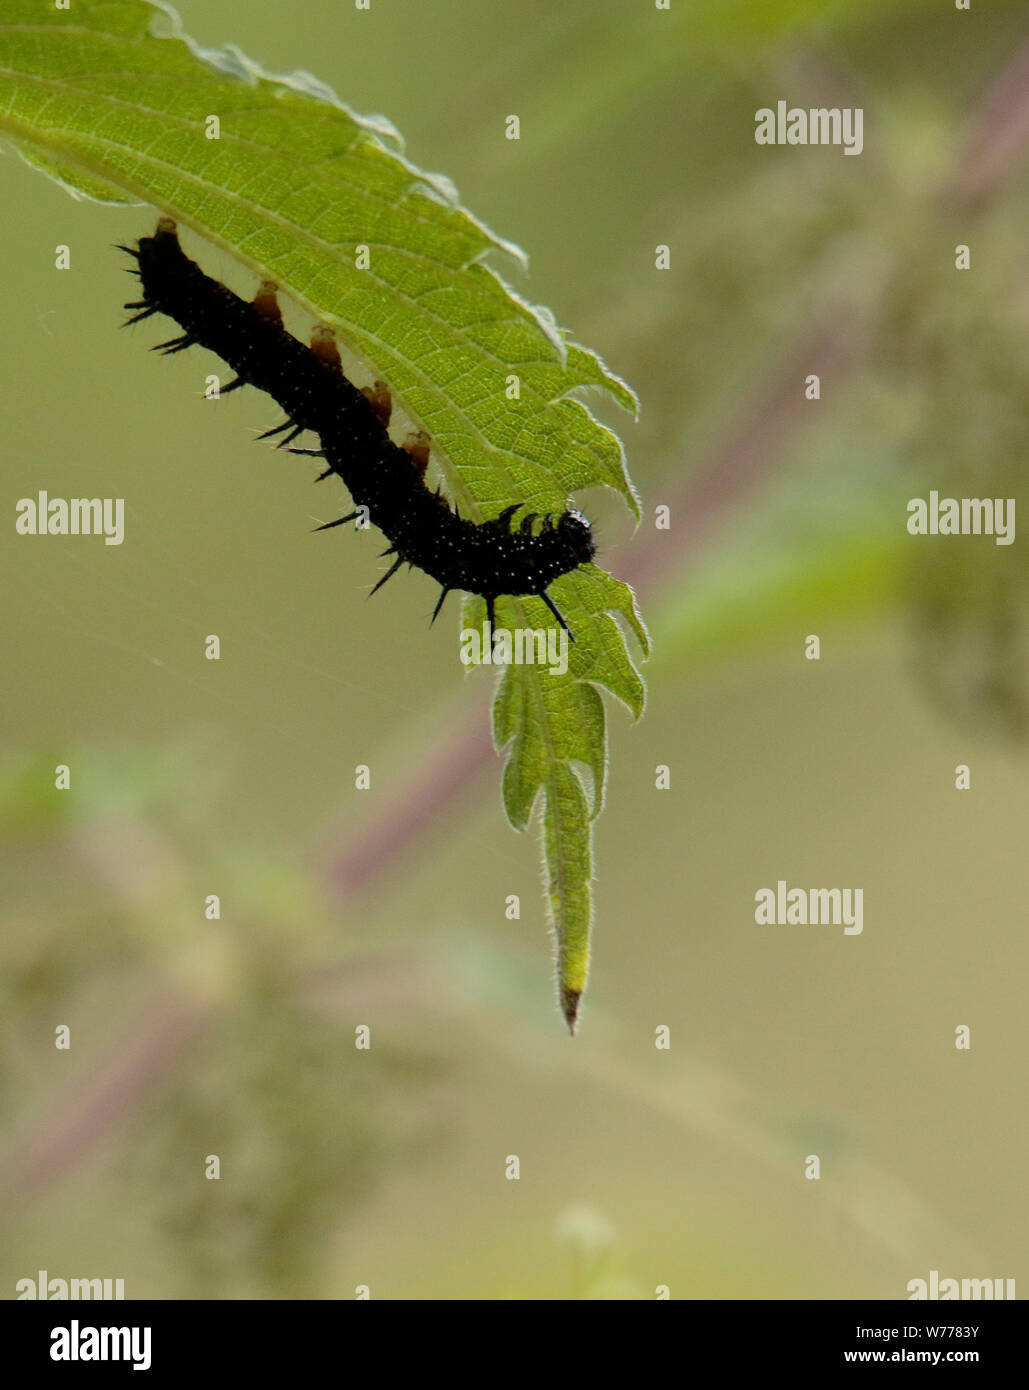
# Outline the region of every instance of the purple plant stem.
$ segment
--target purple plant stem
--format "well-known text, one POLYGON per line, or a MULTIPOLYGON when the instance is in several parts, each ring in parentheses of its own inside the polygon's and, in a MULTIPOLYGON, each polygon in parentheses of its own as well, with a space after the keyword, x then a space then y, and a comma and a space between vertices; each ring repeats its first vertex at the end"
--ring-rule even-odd
POLYGON ((152 1092, 157 1079, 166 1076, 182 1053, 199 1032, 208 1012, 176 990, 166 989, 150 1000, 126 1033, 131 1042, 118 1044, 90 1081, 89 1087, 76 1101, 69 1098, 79 1094, 79 1077, 50 1100, 25 1142, 12 1142, 0 1163, 0 1193, 4 1198, 5 1219, 10 1219, 14 1197, 19 1202, 37 1195, 72 1166, 78 1166, 125 1114, 135 1109, 144 1096, 152 1092))
POLYGON ((330 883, 343 895, 356 895, 371 888, 392 860, 402 860, 409 845, 429 834, 437 822, 473 791, 476 783, 498 757, 491 742, 489 712, 492 686, 480 691, 435 740, 436 750, 429 761, 419 763, 414 781, 404 785, 369 828, 351 836, 330 862, 327 872, 330 883))

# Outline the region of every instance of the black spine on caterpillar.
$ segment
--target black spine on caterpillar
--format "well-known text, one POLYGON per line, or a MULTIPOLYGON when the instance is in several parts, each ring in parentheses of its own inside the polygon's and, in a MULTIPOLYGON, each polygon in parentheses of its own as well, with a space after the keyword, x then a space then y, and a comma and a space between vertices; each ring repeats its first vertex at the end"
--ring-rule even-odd
MULTIPOLYGON (((572 638, 568 625, 546 590, 554 580, 589 562, 596 552, 588 520, 576 509, 545 518, 538 532, 532 530, 535 513, 526 515, 515 532, 511 520, 522 504, 507 507, 496 519, 478 523, 459 516, 439 492, 432 492, 423 481, 428 455, 425 445, 398 447, 388 434, 389 396, 378 383, 376 392, 362 393, 345 376, 330 332, 316 329, 310 349, 284 329, 271 285, 264 285, 250 304, 207 275, 181 250, 173 220, 161 217, 153 236, 140 238, 137 249, 122 247, 137 259, 143 298, 125 307, 138 310, 130 324, 161 311, 180 325, 184 334, 157 347, 170 354, 198 343, 222 357, 237 375, 222 391, 249 384, 268 393, 286 413, 286 423, 261 437, 287 432, 279 445, 285 445, 304 429, 318 434, 326 465, 322 478, 334 472, 345 484, 356 507, 363 508, 391 543, 385 554, 397 557, 372 593, 405 563, 419 567, 442 586, 433 622, 450 590, 462 590, 484 597, 492 629, 496 597, 534 594, 542 599, 572 638)), ((361 514, 356 512, 320 529, 336 526, 361 514)))

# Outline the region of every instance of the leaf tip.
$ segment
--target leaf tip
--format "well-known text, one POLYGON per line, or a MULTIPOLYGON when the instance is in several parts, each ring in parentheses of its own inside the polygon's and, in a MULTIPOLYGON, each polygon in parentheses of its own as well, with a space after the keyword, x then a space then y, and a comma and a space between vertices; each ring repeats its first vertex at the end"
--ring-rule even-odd
POLYGON ((571 1035, 575 1035, 577 1026, 579 1006, 583 991, 576 991, 562 985, 561 990, 561 1007, 571 1035))

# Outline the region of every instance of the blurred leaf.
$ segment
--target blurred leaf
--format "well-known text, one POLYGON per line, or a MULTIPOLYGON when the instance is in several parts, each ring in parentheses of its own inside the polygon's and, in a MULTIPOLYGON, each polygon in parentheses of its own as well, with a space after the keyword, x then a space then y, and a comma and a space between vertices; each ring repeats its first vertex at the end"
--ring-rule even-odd
MULTIPOLYGON (((974 275, 956 272, 949 254, 924 264, 919 242, 898 273, 878 357, 881 371, 902 382, 910 418, 905 440, 908 495, 1012 500, 1013 543, 999 544, 990 535, 904 537, 917 650, 916 672, 927 695, 953 719, 1008 737, 1023 738, 1029 728, 1029 560, 1025 546, 1017 543, 1017 519, 1029 506, 1024 460, 1029 454, 1029 410, 1026 406, 1029 354, 1024 293, 1024 249, 1017 219, 1004 207, 976 231, 974 275)), ((952 232, 955 245, 963 235, 959 224, 952 232)))
POLYGON ((690 585, 664 605, 656 619, 661 635, 662 665, 692 669, 698 661, 758 650, 794 639, 799 641, 826 622, 869 617, 900 602, 898 587, 904 564, 903 530, 894 517, 892 528, 884 518, 872 529, 859 526, 828 544, 824 539, 814 546, 799 539, 760 551, 760 564, 749 541, 740 546, 730 537, 713 562, 692 576, 690 585))
POLYGON ((55 754, 26 754, 0 767, 0 836, 9 837, 32 832, 43 826, 66 821, 71 810, 71 803, 67 794, 56 789, 55 782, 55 768, 63 759, 55 754))

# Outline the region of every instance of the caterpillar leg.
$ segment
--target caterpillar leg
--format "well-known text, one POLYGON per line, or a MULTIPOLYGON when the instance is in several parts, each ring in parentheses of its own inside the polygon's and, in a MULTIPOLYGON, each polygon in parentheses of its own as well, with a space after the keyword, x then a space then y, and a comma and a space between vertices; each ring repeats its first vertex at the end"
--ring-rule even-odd
POLYGON ((310 347, 312 352, 327 369, 337 376, 343 377, 342 361, 336 341, 334 332, 325 325, 317 324, 312 330, 310 340, 310 347))
POLYGON ((252 305, 256 313, 264 320, 278 326, 282 326, 282 314, 277 299, 277 285, 273 282, 265 280, 260 285, 252 301, 252 305))
POLYGON ((402 448, 410 458, 419 476, 424 476, 429 461, 431 449, 431 441, 429 436, 425 431, 419 430, 408 435, 402 448))
POLYGON ((389 389, 385 382, 377 379, 372 386, 361 388, 361 393, 368 401, 378 421, 383 428, 388 428, 392 411, 392 401, 389 389))
POLYGON ((566 631, 571 642, 575 641, 574 635, 556 605, 545 590, 541 590, 538 595, 545 603, 552 613, 557 619, 562 628, 566 631))

